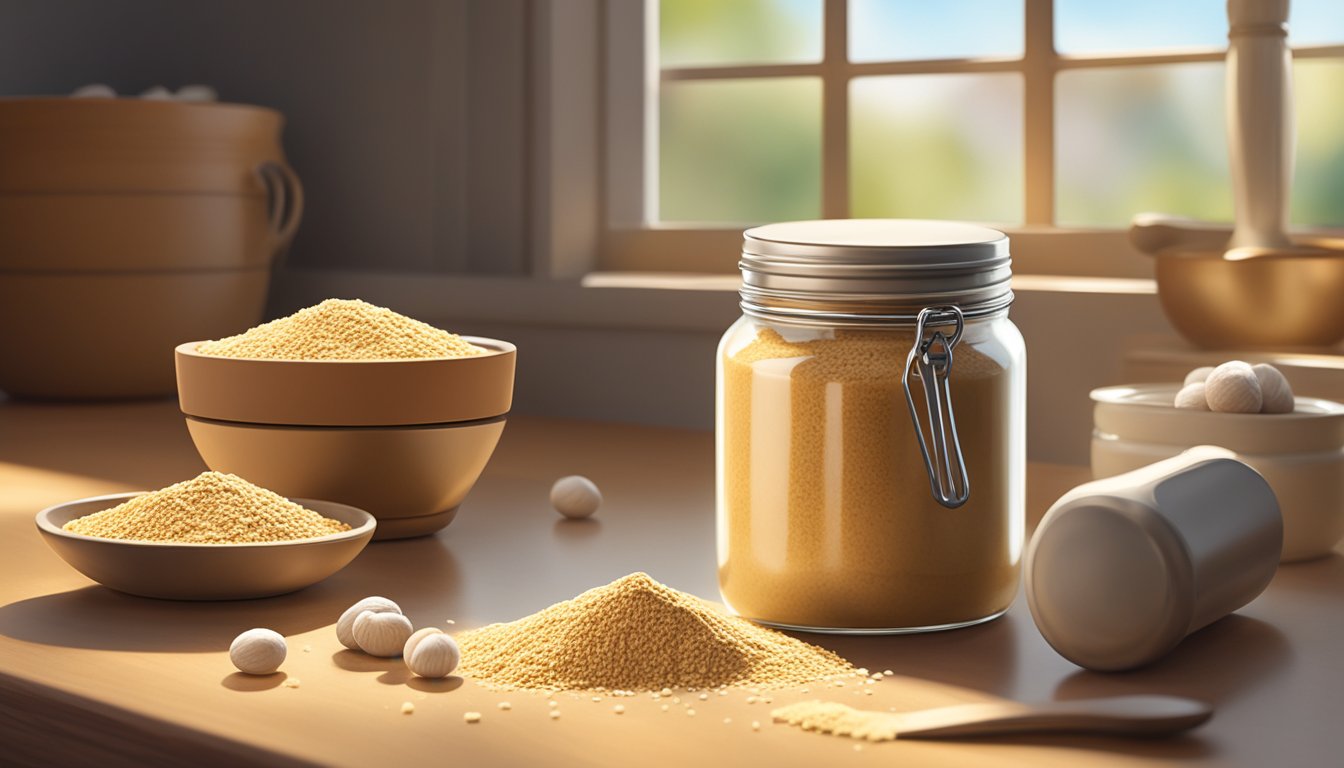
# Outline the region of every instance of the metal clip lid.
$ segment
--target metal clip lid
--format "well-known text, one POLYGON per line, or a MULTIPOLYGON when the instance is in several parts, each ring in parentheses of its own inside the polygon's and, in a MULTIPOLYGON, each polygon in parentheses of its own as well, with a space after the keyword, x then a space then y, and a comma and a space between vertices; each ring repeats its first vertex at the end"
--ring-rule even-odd
POLYGON ((964 333, 964 315, 958 306, 925 307, 917 316, 915 342, 907 358, 903 380, 906 399, 928 475, 933 498, 946 508, 958 508, 969 499, 970 487, 955 422, 949 383, 953 361, 953 350, 964 333), (911 386, 911 371, 916 368, 924 392, 925 408, 929 422, 929 438, 925 436, 911 386), (936 327, 950 324, 954 327, 950 337, 936 327), (926 340, 926 328, 935 328, 926 340))
POLYGON ((775 223, 745 231, 740 265, 742 308, 749 315, 801 326, 833 327, 912 326, 921 308, 956 304, 967 318, 987 317, 1004 311, 1012 302, 1009 239, 1000 231, 958 222, 884 219, 846 219, 775 223))

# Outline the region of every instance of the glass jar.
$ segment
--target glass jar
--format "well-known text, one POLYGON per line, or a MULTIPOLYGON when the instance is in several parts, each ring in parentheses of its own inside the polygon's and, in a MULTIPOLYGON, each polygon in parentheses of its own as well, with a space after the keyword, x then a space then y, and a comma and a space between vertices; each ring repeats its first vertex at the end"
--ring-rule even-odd
POLYGON ((717 357, 717 532, 720 593, 733 612, 764 624, 817 631, 891 633, 955 628, 993 619, 1007 610, 1017 590, 1024 533, 1025 477, 1025 346, 1007 313, 1012 300, 1007 237, 993 230, 962 224, 892 220, 847 220, 775 224, 746 231, 742 263, 742 317, 724 334, 717 357))

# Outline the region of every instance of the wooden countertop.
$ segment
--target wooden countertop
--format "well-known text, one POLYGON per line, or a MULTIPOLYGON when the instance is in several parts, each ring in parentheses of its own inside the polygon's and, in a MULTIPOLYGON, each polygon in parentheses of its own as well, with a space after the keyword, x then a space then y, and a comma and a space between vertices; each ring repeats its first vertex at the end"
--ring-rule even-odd
MULTIPOLYGON (((360 597, 374 593, 397 599, 418 627, 454 619, 459 627, 514 619, 636 570, 703 597, 715 598, 712 438, 708 433, 518 418, 509 424, 496 456, 455 522, 434 538, 372 544, 354 563, 322 584, 282 598, 229 603, 176 603, 128 597, 92 584, 48 551, 33 526, 34 512, 48 505, 88 495, 162 487, 203 470, 172 402, 87 406, 0 403, 0 745, 0 763, 141 765, 171 762, 366 765, 620 765, 686 764, 827 765, 1328 765, 1344 761, 1344 659, 1344 555, 1283 567, 1268 591, 1243 611, 1197 634, 1161 663, 1136 673, 1104 675, 1083 671, 1056 655, 1037 634, 1021 595, 1006 617, 984 626, 940 634, 877 638, 807 636, 870 669, 896 671, 867 697, 844 689, 835 698, 866 707, 908 709, 1001 697, 1028 700, 1157 692, 1207 699, 1219 710, 1210 724, 1183 738, 1158 741, 1047 737, 972 743, 899 742, 865 745, 770 724, 768 706, 747 703, 743 692, 696 702, 697 716, 662 711, 648 696, 622 700, 629 710, 617 717, 609 705, 559 694, 561 719, 549 720, 544 695, 493 692, 461 679, 438 683, 409 679, 400 660, 375 660, 340 649, 332 627, 341 610, 360 597), (233 674, 226 648, 238 631, 268 626, 288 636, 291 652, 281 675, 258 679, 233 674), (564 522, 548 508, 547 493, 556 476, 586 473, 602 486, 607 502, 592 522, 564 522), (478 725, 462 721, 469 709, 484 714, 478 725)), ((1088 477, 1083 468, 1033 465, 1029 473, 1029 514, 1037 518, 1061 492, 1088 477)), ((774 695, 775 705, 804 697, 790 690, 774 695)))

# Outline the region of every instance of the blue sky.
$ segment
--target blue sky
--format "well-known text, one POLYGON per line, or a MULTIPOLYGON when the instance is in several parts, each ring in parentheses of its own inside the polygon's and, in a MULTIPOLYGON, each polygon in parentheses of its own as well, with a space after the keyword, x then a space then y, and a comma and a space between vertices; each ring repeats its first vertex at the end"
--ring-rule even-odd
MULTIPOLYGON (((850 18, 851 54, 856 61, 983 56, 1013 56, 1022 52, 1023 4, 1020 0, 851 0, 850 18)), ((1225 0, 1056 0, 1056 46, 1065 53, 1090 53, 1177 48, 1220 48, 1226 45, 1225 0)), ((1289 25, 1292 42, 1299 45, 1344 43, 1344 0, 1293 0, 1289 25)), ((777 0, 803 23, 812 23, 819 15, 820 0, 777 0)))

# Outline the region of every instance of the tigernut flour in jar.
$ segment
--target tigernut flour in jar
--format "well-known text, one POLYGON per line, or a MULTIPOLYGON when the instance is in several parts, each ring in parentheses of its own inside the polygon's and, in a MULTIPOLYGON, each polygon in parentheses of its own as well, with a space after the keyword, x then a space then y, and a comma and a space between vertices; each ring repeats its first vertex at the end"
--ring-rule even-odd
POLYGON ((722 596, 735 612, 762 623, 827 631, 896 632, 952 628, 990 619, 1004 612, 1016 593, 1023 538, 1025 451, 1025 354, 1021 337, 1006 315, 1011 298, 1006 237, 992 229, 938 222, 855 220, 772 225, 747 231, 742 267, 744 316, 726 333, 719 350, 717 427, 719 576, 722 596))

